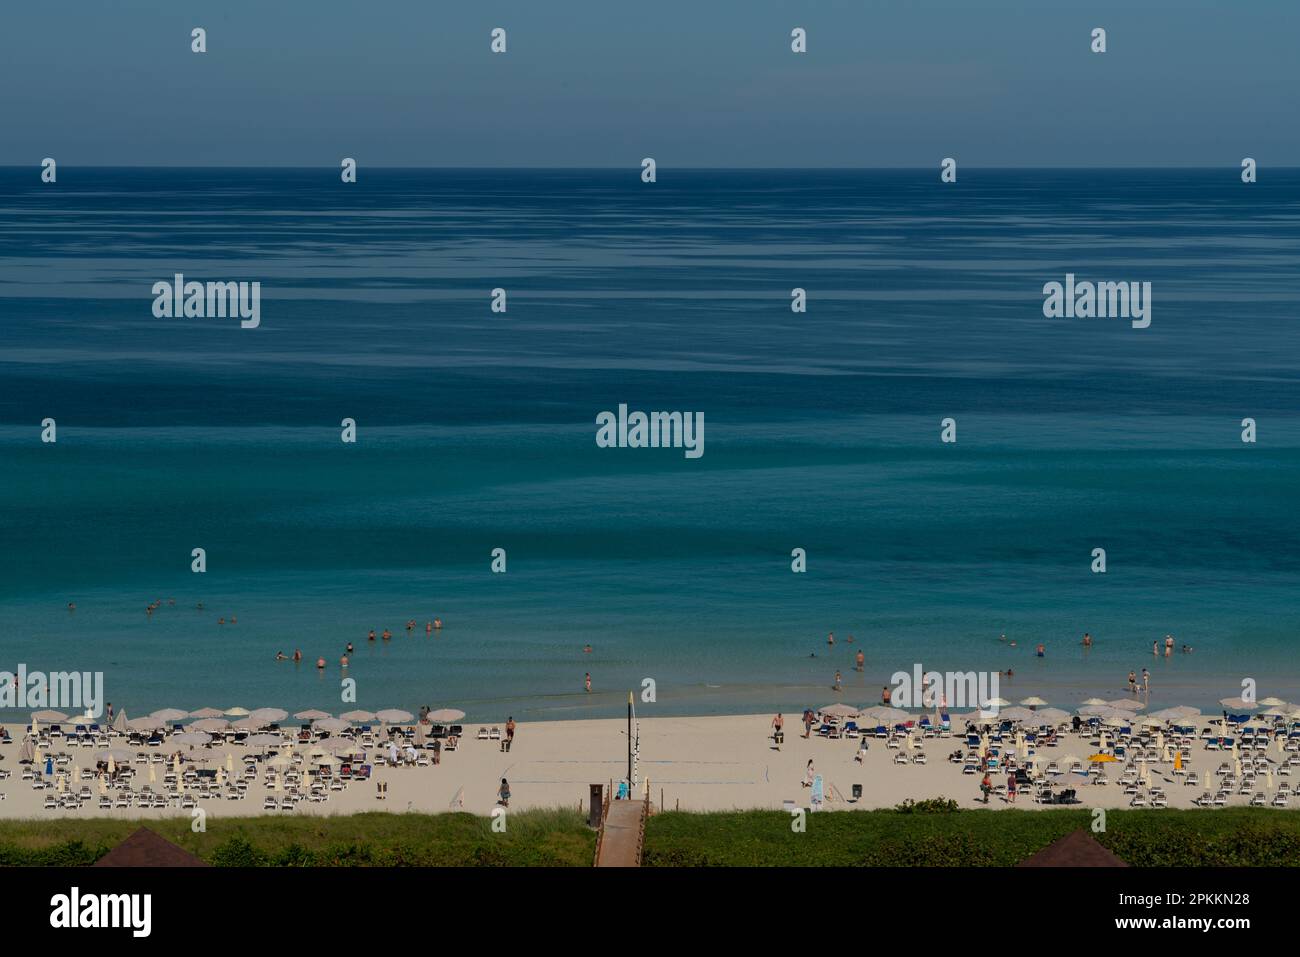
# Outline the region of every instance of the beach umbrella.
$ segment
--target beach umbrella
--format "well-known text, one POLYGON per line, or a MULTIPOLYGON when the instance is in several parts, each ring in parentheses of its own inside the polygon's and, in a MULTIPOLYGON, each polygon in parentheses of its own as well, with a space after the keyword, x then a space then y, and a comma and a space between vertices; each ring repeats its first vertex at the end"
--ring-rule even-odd
POLYGON ((188 712, 172 708, 160 709, 150 714, 150 717, 164 723, 176 722, 189 716, 188 712))
POLYGON ((127 714, 124 709, 119 711, 112 724, 112 730, 125 734, 129 730, 127 714))
POLYGON ((47 776, 54 774, 53 756, 45 756, 45 769, 44 774, 47 776))
POLYGON ((1288 703, 1279 698, 1270 696, 1259 701, 1259 704, 1267 706, 1280 706, 1291 707, 1288 703))
POLYGON ((1081 704, 1086 706, 1093 705, 1103 705, 1107 703, 1105 700, 1096 697, 1092 697, 1084 700, 1081 704))
POLYGON ((447 708, 443 708, 429 713, 427 717, 430 721, 437 722, 453 722, 461 720, 465 717, 465 712, 457 709, 447 708))
POLYGON ((127 722, 128 729, 134 731, 150 731, 159 729, 162 725, 158 720, 151 717, 144 717, 133 719, 127 722))
POLYGON ((269 759, 266 763, 268 767, 277 768, 283 768, 292 765, 292 757, 288 754, 284 753, 280 753, 269 759))
POLYGON ((849 705, 840 703, 835 703, 818 709, 819 713, 826 716, 837 717, 855 717, 860 713, 859 709, 849 705))
POLYGON ((1124 698, 1122 699, 1114 699, 1106 702, 1106 704, 1115 709, 1130 711, 1137 711, 1145 708, 1145 704, 1139 701, 1132 699, 1124 698))
POLYGON ((202 719, 221 718, 224 713, 221 709, 206 707, 189 712, 189 717, 192 718, 202 719))
POLYGON ((1143 765, 1141 773, 1141 779, 1143 786, 1149 788, 1150 784, 1150 772, 1149 765, 1143 765))
POLYGON ((101 795, 107 794, 107 786, 105 780, 103 776, 100 776, 97 778, 98 782, 98 788, 101 795))
POLYGON ((373 712, 362 710, 355 710, 341 714, 339 717, 344 720, 355 722, 368 722, 376 720, 376 716, 373 712))
POLYGON ((1174 753, 1174 766, 1175 770, 1181 770, 1183 765, 1182 761, 1181 750, 1174 753))
POLYGON ((424 729, 424 725, 421 723, 417 723, 415 727, 414 743, 418 747, 423 747, 427 742, 427 738, 424 729))
POLYGON ((230 724, 226 719, 213 717, 215 718, 204 718, 196 721, 189 725, 189 729, 193 731, 206 732, 211 733, 224 731, 229 728, 230 724))
POLYGON ((1047 705, 1048 701, 1036 696, 1032 696, 1021 701, 1020 705, 1034 707, 1047 705))
POLYGON ((346 729, 350 726, 348 722, 338 718, 327 717, 313 722, 312 728, 319 731, 338 732, 346 729))
POLYGON ((294 714, 295 718, 300 720, 313 721, 330 717, 329 713, 316 709, 309 709, 294 714))
POLYGON ((1220 704, 1235 711, 1246 711, 1255 709, 1258 705, 1255 701, 1247 701, 1239 697, 1228 698, 1220 699, 1220 704))
POLYGON ((1077 709, 1077 713, 1082 716, 1099 716, 1112 714, 1115 710, 1105 703, 1097 704, 1084 705, 1077 709))
POLYGON ((399 724, 411 721, 413 717, 412 713, 399 709, 388 709, 377 712, 376 717, 379 720, 389 724, 399 724))
POLYGON ((156 783, 156 766, 151 762, 148 766, 148 774, 150 783, 156 783))
POLYGON ((234 720, 230 722, 230 727, 235 730, 258 731, 268 723, 250 717, 242 717, 234 720))
POLYGON ((319 742, 313 747, 312 752, 331 753, 358 751, 363 750, 361 746, 346 738, 338 737, 332 737, 319 742))
POLYGON ((179 775, 181 771, 181 764, 180 753, 173 754, 172 768, 173 772, 179 775))
POLYGON ((1004 698, 996 697, 984 703, 986 708, 1000 708, 1009 706, 1013 703, 1004 698))
POLYGON ((327 766, 333 768, 339 766, 340 762, 337 758, 331 755, 322 755, 311 759, 311 763, 317 766, 327 766))
POLYGON ((265 724, 277 723, 284 720, 288 717, 288 712, 281 709, 268 707, 257 709, 250 713, 248 717, 253 720, 261 721, 265 724))
POLYGON ((1142 718, 1138 723, 1140 726, 1147 727, 1158 727, 1163 725, 1167 719, 1159 717, 1155 715, 1151 715, 1142 718))
POLYGON ((36 747, 32 738, 28 737, 24 737, 20 749, 20 763, 33 763, 36 751, 36 747))
POLYGON ((32 714, 31 718, 33 727, 42 723, 49 724, 55 724, 71 720, 68 715, 61 712, 50 710, 42 710, 32 714))
POLYGON ((277 746, 284 743, 283 736, 276 734, 262 733, 249 736, 244 743, 250 746, 277 746))
POLYGON ((1049 724, 1056 724, 1068 720, 1070 716, 1067 712, 1060 708, 1044 708, 1035 712, 1036 718, 1039 722, 1049 724))
POLYGON ((1092 763, 1107 763, 1120 761, 1114 755, 1102 753, 1097 753, 1089 757, 1088 761, 1092 763))
POLYGON ((233 754, 227 751, 225 758, 225 767, 228 772, 233 772, 233 754))
POLYGON ((223 714, 229 717, 247 717, 250 713, 247 709, 237 706, 225 710, 223 714))
POLYGON ((1080 759, 1076 754, 1070 753, 1057 759, 1059 765, 1068 769, 1069 766, 1075 763, 1081 763, 1080 759))
POLYGON ((184 732, 173 735, 170 740, 175 743, 190 745, 207 745, 212 739, 211 735, 201 731, 195 731, 193 732, 184 732))

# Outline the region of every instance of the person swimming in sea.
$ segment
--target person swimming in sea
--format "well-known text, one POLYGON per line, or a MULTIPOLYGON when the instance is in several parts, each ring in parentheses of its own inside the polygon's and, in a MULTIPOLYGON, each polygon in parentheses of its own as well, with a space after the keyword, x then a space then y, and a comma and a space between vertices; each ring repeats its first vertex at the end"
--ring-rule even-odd
POLYGON ((1090 633, 1085 633, 1082 640, 1081 644, 1085 647, 1091 647, 1092 643, 1092 639, 1090 633))
POLYGON ((389 629, 385 628, 382 634, 382 639, 386 641, 391 639, 392 635, 389 629))
POLYGON ((592 647, 590 644, 586 644, 583 650, 586 655, 592 653, 592 647))
POLYGON ((316 662, 316 666, 319 670, 323 670, 326 666, 326 662, 323 657, 319 657, 316 662))
POLYGON ((833 646, 835 642, 833 632, 828 634, 827 642, 828 646, 833 646))
POLYGON ((431 634, 433 629, 432 622, 426 622, 426 635, 431 634))
POLYGON ((370 641, 376 641, 376 634, 373 628, 369 630, 368 639, 370 641))
POLYGON ((351 656, 354 652, 354 648, 353 643, 349 641, 346 647, 346 654, 351 656))
POLYGON ((439 618, 435 618, 433 623, 435 630, 441 630, 442 626, 442 620, 439 618))
POLYGON ((300 662, 302 660, 303 656, 299 649, 295 649, 292 660, 296 662, 300 662))
POLYGON ((281 651, 277 651, 275 658, 276 661, 284 660, 288 660, 288 656, 281 651))
POLYGON ((1036 655, 1041 658, 1045 656, 1045 648, 1044 644, 1040 642, 1037 646, 1036 651, 1036 655))

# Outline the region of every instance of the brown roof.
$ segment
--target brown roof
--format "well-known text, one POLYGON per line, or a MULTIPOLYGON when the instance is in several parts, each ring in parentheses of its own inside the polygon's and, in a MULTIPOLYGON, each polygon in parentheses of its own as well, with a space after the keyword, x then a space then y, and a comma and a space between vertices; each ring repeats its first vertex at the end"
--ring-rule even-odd
POLYGON ((1066 835, 1022 861, 1016 866, 1025 867, 1128 867, 1129 865, 1103 846, 1085 830, 1081 828, 1066 835))
POLYGON ((94 866, 99 867, 203 867, 210 866, 206 862, 180 847, 168 841, 149 829, 141 827, 116 847, 97 861, 94 866))

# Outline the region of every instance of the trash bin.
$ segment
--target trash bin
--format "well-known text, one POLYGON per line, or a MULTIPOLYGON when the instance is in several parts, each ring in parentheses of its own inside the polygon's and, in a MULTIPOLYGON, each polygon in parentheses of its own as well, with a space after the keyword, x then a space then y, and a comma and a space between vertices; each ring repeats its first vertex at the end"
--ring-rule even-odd
POLYGON ((863 791, 863 786, 860 784, 852 784, 852 797, 855 802, 861 799, 863 791))

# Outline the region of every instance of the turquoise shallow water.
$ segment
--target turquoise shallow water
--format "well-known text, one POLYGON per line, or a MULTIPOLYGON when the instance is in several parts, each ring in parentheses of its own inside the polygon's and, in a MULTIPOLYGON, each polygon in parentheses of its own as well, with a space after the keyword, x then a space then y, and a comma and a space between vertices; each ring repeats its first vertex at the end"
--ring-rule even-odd
POLYGON ((973 172, 947 194, 920 173, 685 173, 650 196, 616 172, 374 172, 365 191, 342 192, 320 171, 80 171, 52 197, 0 170, 0 668, 104 670, 109 700, 129 711, 235 705, 340 710, 337 657, 351 639, 359 708, 459 705, 473 720, 616 715, 630 689, 653 677, 659 700, 641 713, 717 713, 824 705, 837 667, 853 704, 871 702, 894 670, 1015 669, 1004 696, 1040 695, 1065 706, 1091 694, 1118 697, 1129 669, 1152 668, 1155 704, 1211 704, 1255 677, 1262 695, 1299 698, 1300 578, 1298 346, 1300 174, 1284 171, 1248 191, 1211 172, 973 172), (1153 327, 1044 320, 1039 289, 1067 272, 1154 283, 1153 327), (264 282, 262 329, 152 317, 150 286, 172 274, 264 282), (596 448, 594 416, 616 406, 704 411, 707 453, 596 448), (1196 653, 1153 661, 1149 644, 1169 631, 1196 653), (329 660, 327 673, 271 659, 296 647, 329 660), (510 290, 506 317, 487 311, 489 288, 510 290), (958 418, 958 444, 938 443, 941 417, 958 418), (809 313, 790 313, 789 289, 809 288, 809 313), (342 417, 358 419, 361 442, 339 442, 342 417), (1239 441, 1241 417, 1259 420, 1260 442, 1239 441), (58 419, 58 444, 38 442, 43 417, 58 419), (852 672, 850 633, 868 657, 864 675, 852 672), (208 549, 208 573, 189 573, 192 547, 208 549), (791 548, 808 549, 808 574, 790 573, 791 548), (1108 549, 1108 574, 1088 572, 1095 546, 1108 549), (508 549, 508 573, 489 572, 494 547, 508 549), (394 630, 392 642, 366 643, 369 628, 394 630), (437 615, 447 627, 426 639, 422 623, 437 615), (1085 629, 1098 641, 1087 655, 1076 644, 1085 629))

